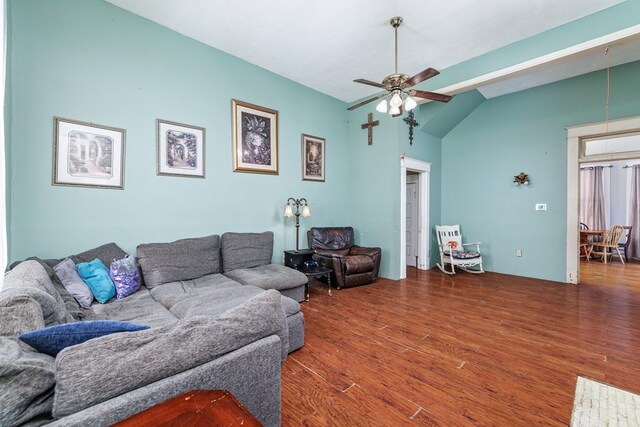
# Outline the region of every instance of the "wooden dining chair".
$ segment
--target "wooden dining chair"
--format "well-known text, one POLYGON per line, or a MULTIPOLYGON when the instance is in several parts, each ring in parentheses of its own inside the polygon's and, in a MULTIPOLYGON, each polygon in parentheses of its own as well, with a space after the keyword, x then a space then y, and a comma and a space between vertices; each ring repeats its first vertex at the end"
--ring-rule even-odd
POLYGON ((628 251, 630 243, 633 226, 623 226, 624 229, 626 233, 625 234, 625 240, 620 242, 619 241, 618 247, 624 251, 624 255, 625 261, 629 262, 628 261, 628 251))
POLYGON ((588 259, 594 254, 602 255, 605 265, 607 262, 608 255, 613 255, 613 251, 616 251, 622 264, 625 263, 618 246, 620 239, 624 232, 623 226, 619 225, 612 225, 604 234, 602 241, 594 242, 590 246, 587 258, 588 259), (596 248, 601 248, 601 250, 596 250, 596 248))

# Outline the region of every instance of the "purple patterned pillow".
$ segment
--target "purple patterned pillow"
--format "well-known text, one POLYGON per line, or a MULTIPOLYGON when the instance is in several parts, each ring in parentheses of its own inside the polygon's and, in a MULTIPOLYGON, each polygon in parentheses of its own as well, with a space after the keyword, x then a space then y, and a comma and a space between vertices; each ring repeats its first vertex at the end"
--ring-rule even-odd
POLYGON ((109 270, 111 278, 115 285, 117 299, 122 299, 132 294, 141 288, 141 278, 134 257, 130 257, 127 255, 123 258, 112 262, 109 270))

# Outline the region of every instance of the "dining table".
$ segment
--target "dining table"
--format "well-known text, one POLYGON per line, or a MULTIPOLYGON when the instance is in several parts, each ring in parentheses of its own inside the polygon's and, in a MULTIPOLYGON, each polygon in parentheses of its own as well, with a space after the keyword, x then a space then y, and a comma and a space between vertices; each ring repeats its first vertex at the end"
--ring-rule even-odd
MULTIPOLYGON (((603 237, 607 230, 580 230, 580 245, 586 244, 589 245, 596 241, 602 241, 603 237)), ((589 259, 588 252, 585 254, 588 261, 589 259)))

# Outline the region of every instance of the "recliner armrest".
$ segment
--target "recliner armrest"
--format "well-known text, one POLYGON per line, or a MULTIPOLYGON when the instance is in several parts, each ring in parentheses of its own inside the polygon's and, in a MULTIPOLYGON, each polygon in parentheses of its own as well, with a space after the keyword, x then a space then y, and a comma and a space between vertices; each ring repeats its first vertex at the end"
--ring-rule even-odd
POLYGON ((316 253, 315 254, 322 257, 335 258, 344 258, 344 255, 340 254, 340 253, 329 251, 316 251, 316 253))
POLYGON ((369 247, 353 246, 350 251, 350 255, 367 255, 372 257, 380 254, 381 252, 381 248, 373 247, 369 247))

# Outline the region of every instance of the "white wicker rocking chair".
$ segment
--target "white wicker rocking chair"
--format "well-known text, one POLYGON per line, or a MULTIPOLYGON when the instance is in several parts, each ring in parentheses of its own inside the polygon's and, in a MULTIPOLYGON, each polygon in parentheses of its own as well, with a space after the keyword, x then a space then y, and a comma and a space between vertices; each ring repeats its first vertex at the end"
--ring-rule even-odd
POLYGON ((440 270, 448 275, 456 274, 455 267, 467 272, 477 274, 484 273, 480 251, 480 243, 462 243, 462 238, 459 224, 452 226, 436 226, 436 232, 440 256, 440 261, 437 265, 440 270), (476 250, 465 250, 464 246, 475 246, 476 250), (448 263, 450 269, 446 268, 448 263), (479 267, 474 269, 470 267, 479 267))

